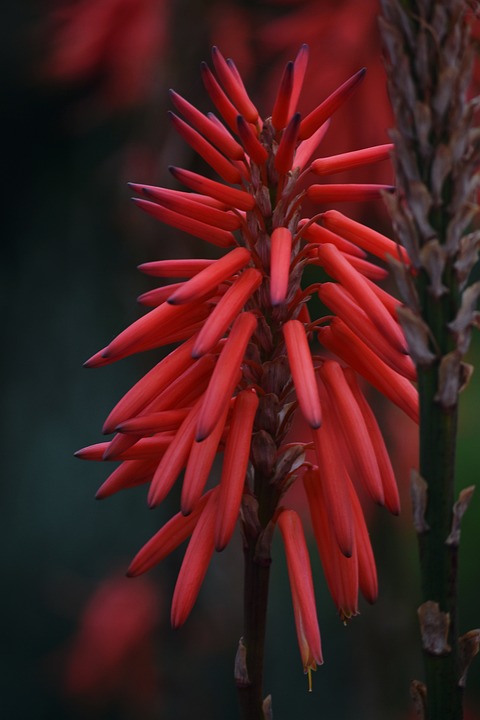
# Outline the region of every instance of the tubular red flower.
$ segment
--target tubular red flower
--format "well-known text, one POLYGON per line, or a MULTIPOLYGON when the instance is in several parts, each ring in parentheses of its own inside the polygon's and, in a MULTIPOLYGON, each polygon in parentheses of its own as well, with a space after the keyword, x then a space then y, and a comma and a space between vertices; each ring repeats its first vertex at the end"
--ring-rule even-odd
POLYGON ((285 302, 288 288, 292 245, 292 234, 288 229, 283 227, 274 229, 271 238, 270 287, 270 298, 273 305, 278 305, 285 302))
POLYGON ((191 537, 178 576, 172 600, 171 615, 171 621, 173 628, 178 628, 184 623, 193 607, 214 551, 214 531, 217 512, 217 500, 218 490, 214 489, 201 513, 191 537))
POLYGON ((234 237, 230 231, 227 231, 183 215, 160 205, 140 198, 132 198, 133 202, 143 210, 157 219, 165 223, 215 245, 219 247, 226 248, 236 243, 234 237))
POLYGON ((244 151, 241 145, 238 144, 235 139, 226 132, 222 132, 220 128, 210 119, 204 115, 175 91, 170 90, 170 96, 177 110, 183 114, 186 119, 223 153, 233 160, 242 160, 244 157, 244 151))
POLYGON ((136 383, 115 406, 106 419, 103 428, 105 434, 112 432, 119 423, 134 416, 149 403, 151 399, 157 395, 189 367, 195 363, 190 354, 194 343, 194 338, 191 338, 169 354, 136 383))
POLYGON ((305 330, 303 324, 297 320, 290 320, 283 325, 283 330, 289 363, 298 400, 303 415, 312 428, 320 427, 322 419, 320 402, 315 377, 312 359, 305 330))
POLYGON ((215 306, 199 333, 192 351, 192 357, 199 357, 211 350, 224 334, 228 327, 244 306, 247 301, 258 288, 263 280, 260 272, 253 268, 247 268, 234 282, 215 306))
POLYGON ((274 163, 275 169, 281 174, 287 174, 291 169, 295 153, 296 145, 301 118, 300 114, 296 113, 291 119, 286 128, 283 134, 276 153, 274 163))
POLYGON ((258 406, 258 397, 255 391, 246 390, 239 393, 235 400, 225 449, 219 493, 218 504, 218 512, 215 530, 215 546, 218 551, 224 550, 232 535, 237 521, 249 458, 253 424, 258 406))
POLYGON ((252 210, 255 205, 255 198, 250 194, 241 190, 229 187, 185 169, 171 167, 170 170, 173 176, 180 182, 194 191, 207 195, 240 210, 252 210))
POLYGON ((344 285, 349 292, 365 311, 377 328, 384 333, 393 346, 401 352, 406 352, 406 342, 399 324, 395 322, 361 275, 352 267, 335 246, 327 243, 318 248, 318 256, 322 264, 330 275, 344 285))
POLYGON ((198 401, 196 405, 192 408, 187 416, 179 428, 174 438, 169 445, 158 466, 153 477, 148 496, 148 502, 150 507, 154 507, 160 503, 166 496, 169 492, 183 467, 185 466, 194 439, 197 420, 201 401, 198 401))
POLYGON ((241 174, 236 167, 196 131, 180 118, 173 113, 169 113, 173 125, 177 131, 192 148, 227 182, 234 184, 241 182, 241 174))
POLYGON ((204 397, 198 421, 196 438, 197 442, 205 439, 212 431, 219 419, 225 406, 229 402, 236 383, 237 373, 244 356, 247 345, 257 326, 257 320, 253 314, 245 312, 238 316, 234 323, 214 369, 209 385, 204 397))
POLYGON ((313 528, 318 549, 329 590, 342 619, 348 619, 358 613, 358 560, 355 542, 353 545, 351 557, 347 558, 339 549, 328 511, 328 498, 325 493, 318 468, 310 468, 303 474, 303 482, 307 497, 313 528))
POLYGON ((346 440, 347 447, 351 448, 356 460, 359 479, 368 493, 376 503, 383 505, 384 501, 383 487, 375 453, 361 411, 338 363, 330 360, 325 362, 319 372, 321 378, 326 388, 338 418, 346 440))
POLYGON ((334 318, 329 327, 318 329, 319 338, 323 345, 336 354, 367 380, 373 386, 400 408, 416 422, 418 422, 418 396, 414 387, 406 380, 380 360, 375 353, 356 336, 340 319, 334 318))
POLYGON ((378 329, 345 289, 337 283, 323 283, 318 289, 318 295, 323 303, 345 322, 348 327, 380 357, 386 364, 397 372, 411 380, 416 380, 416 369, 410 357, 398 351, 378 329))
POLYGON ((362 414, 375 454, 382 481, 383 489, 384 493, 385 505, 389 511, 396 515, 400 513, 400 500, 398 490, 389 456, 379 427, 375 417, 359 385, 355 374, 351 368, 344 368, 343 372, 362 414))
MULTIPOLYGON (((130 187, 136 192, 158 202, 162 205, 172 210, 186 215, 191 218, 223 230, 233 231, 239 229, 241 225, 241 221, 238 216, 219 208, 205 202, 206 197, 200 197, 197 199, 193 197, 189 197, 181 191, 177 191, 151 186, 130 183, 130 187)), ((194 192, 189 194, 193 196, 194 192)))
POLYGON ((321 475, 322 488, 327 500, 333 531, 340 551, 346 557, 351 557, 354 545, 353 520, 348 488, 348 479, 337 440, 334 434, 329 411, 325 410, 326 414, 322 428, 312 431, 316 454, 321 475))
POLYGON ((294 83, 294 63, 291 61, 286 64, 272 112, 272 125, 278 130, 282 130, 287 124, 289 119, 290 105, 294 83))
POLYGON ((212 489, 199 499, 189 516, 178 513, 174 516, 144 545, 131 562, 127 572, 128 576, 133 577, 145 573, 174 551, 178 547, 191 535, 213 491, 212 489))
POLYGON ((230 408, 228 403, 225 407, 223 412, 214 429, 206 439, 200 442, 194 441, 191 446, 182 486, 181 501, 181 509, 183 514, 189 514, 196 504, 202 493, 209 476, 212 465, 219 448, 220 441, 225 428, 228 414, 230 408))
POLYGON ((378 162, 389 159, 394 146, 390 143, 377 146, 340 154, 335 156, 319 158, 312 163, 310 169, 317 175, 326 175, 341 172, 356 167, 378 162))
POLYGON ((293 603, 298 642, 305 673, 309 673, 316 668, 317 664, 323 664, 323 659, 310 564, 309 557, 300 519, 293 510, 284 510, 279 514, 278 523, 284 544, 293 603))
POLYGON ((307 139, 342 105, 353 91, 363 79, 367 68, 363 68, 350 78, 344 83, 316 108, 302 120, 299 135, 301 140, 307 139))
POLYGON ((309 50, 307 45, 303 44, 299 50, 294 61, 294 69, 293 86, 290 101, 289 115, 292 115, 296 111, 299 98, 303 84, 308 62, 309 50))
POLYGON ((236 122, 239 111, 231 101, 230 101, 206 63, 201 63, 201 69, 202 79, 205 87, 213 103, 232 131, 235 133, 237 132, 237 126, 236 122))
POLYGON ((181 260, 167 260, 144 263, 138 266, 138 269, 148 275, 156 277, 174 278, 179 277, 187 278, 192 277, 199 272, 215 263, 215 260, 207 259, 183 259, 181 260))
POLYGON ((258 165, 263 165, 268 157, 268 154, 265 148, 259 141, 250 126, 242 115, 238 115, 237 120, 237 131, 248 154, 253 162, 258 165))
POLYGON ((331 210, 322 214, 322 222, 327 228, 382 259, 386 261, 388 254, 397 259, 401 259, 405 264, 409 265, 410 261, 404 248, 380 233, 356 221, 352 220, 336 210, 331 210))
POLYGON ((322 244, 329 243, 333 244, 339 251, 361 258, 365 258, 366 254, 362 249, 358 247, 353 243, 345 239, 339 235, 315 223, 311 223, 306 219, 300 221, 299 226, 301 229, 301 237, 309 242, 322 244))
POLYGON ((196 300, 203 298, 205 294, 216 288, 222 281, 226 280, 239 270, 246 266, 251 258, 251 253, 245 248, 238 247, 233 250, 210 266, 201 271, 172 294, 168 300, 169 304, 179 304, 190 303, 196 300))
POLYGON ((217 47, 212 47, 212 57, 216 72, 227 93, 230 97, 240 113, 251 123, 256 123, 259 116, 258 111, 248 96, 242 81, 233 63, 230 59, 226 61, 220 52, 217 47))

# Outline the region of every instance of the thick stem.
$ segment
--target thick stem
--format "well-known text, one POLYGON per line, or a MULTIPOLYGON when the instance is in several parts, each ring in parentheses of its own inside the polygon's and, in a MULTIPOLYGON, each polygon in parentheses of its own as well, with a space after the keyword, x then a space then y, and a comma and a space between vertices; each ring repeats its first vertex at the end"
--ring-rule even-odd
POLYGON ((454 499, 455 456, 457 413, 457 406, 446 413, 435 401, 436 385, 436 368, 419 373, 419 385, 421 416, 420 447, 420 472, 428 487, 428 500, 425 519, 429 529, 419 535, 420 566, 423 602, 431 601, 438 603, 441 612, 448 613, 449 621, 447 640, 450 650, 437 656, 424 648, 424 657, 427 692, 427 720, 460 720, 462 716, 462 695, 458 683, 457 626, 457 547, 445 544, 452 526, 452 510, 454 499))
POLYGON ((263 709, 263 673, 266 623, 270 565, 268 561, 263 560, 259 562, 255 555, 255 546, 252 542, 244 547, 245 576, 244 581, 244 633, 242 641, 245 652, 246 669, 248 677, 243 679, 236 677, 240 709, 240 717, 244 720, 265 720, 263 709))
MULTIPOLYGON (((457 616, 457 581, 458 547, 446 542, 452 528, 455 482, 455 469, 457 430, 458 403, 445 409, 437 399, 440 377, 439 362, 435 362, 430 368, 418 368, 418 383, 420 406, 420 474, 427 484, 427 502, 425 514, 426 530, 418 535, 419 547, 422 601, 437 603, 440 612, 447 614, 448 630, 444 649, 433 653, 425 634, 429 632, 420 621, 426 678, 427 696, 427 720, 459 720, 463 717, 461 689, 458 685, 457 616)), ((447 326, 458 310, 458 287, 448 263, 443 277, 448 290, 442 297, 433 297, 426 274, 420 276, 418 286, 423 318, 431 330, 440 358, 455 350, 455 339, 447 326)), ((439 232, 440 238, 445 225, 439 222, 439 232)))

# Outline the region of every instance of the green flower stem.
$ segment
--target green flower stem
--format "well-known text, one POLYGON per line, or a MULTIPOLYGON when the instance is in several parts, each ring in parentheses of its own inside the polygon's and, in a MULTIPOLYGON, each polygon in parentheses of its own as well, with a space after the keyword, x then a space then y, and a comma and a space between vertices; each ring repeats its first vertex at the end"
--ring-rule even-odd
MULTIPOLYGON (((446 641, 450 649, 438 655, 425 648, 425 641, 422 637, 427 693, 427 720, 459 720, 463 717, 462 708, 462 692, 458 684, 459 679, 457 641, 457 579, 458 547, 446 543, 452 527, 455 481, 455 466, 457 431, 458 403, 445 410, 436 399, 439 383, 439 362, 428 368, 418 368, 418 384, 420 403, 420 474, 427 485, 427 501, 425 513, 426 530, 418 534, 419 546, 422 602, 432 601, 438 604, 441 612, 448 613, 449 623, 446 641)), ((442 298, 435 299, 429 291, 427 278, 422 274, 419 279, 419 295, 422 306, 422 316, 433 334, 440 358, 455 348, 455 339, 446 325, 456 314, 458 293, 453 273, 448 273, 448 265, 445 273, 448 291, 442 298)))

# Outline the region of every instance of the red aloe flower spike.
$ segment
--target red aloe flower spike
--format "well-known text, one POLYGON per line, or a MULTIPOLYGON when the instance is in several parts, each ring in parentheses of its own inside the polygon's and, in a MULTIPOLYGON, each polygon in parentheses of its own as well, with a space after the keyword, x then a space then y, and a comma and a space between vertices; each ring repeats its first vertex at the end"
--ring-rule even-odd
POLYGON ((250 99, 236 68, 232 60, 225 61, 223 56, 217 47, 212 47, 212 57, 215 69, 220 80, 227 93, 240 113, 251 123, 256 124, 259 117, 258 111, 250 99))
POLYGON ((186 551, 178 576, 173 595, 171 610, 171 621, 173 628, 178 628, 185 622, 194 605, 214 551, 214 530, 217 513, 217 506, 218 490, 215 488, 209 498, 197 522, 186 551))
POLYGON ((231 418, 230 425, 225 448, 218 502, 218 511, 215 529, 215 546, 217 551, 223 550, 231 539, 238 518, 249 459, 253 425, 259 402, 256 392, 251 389, 240 392, 236 397, 231 418))
POLYGON ((322 345, 337 355, 370 383, 374 387, 404 411, 411 418, 418 423, 418 393, 412 384, 407 380, 390 368, 338 318, 333 318, 329 327, 318 328, 318 337, 322 345))
POLYGON ((276 306, 285 302, 288 288, 292 245, 292 234, 287 228, 279 227, 274 230, 271 236, 270 282, 270 297, 272 305, 276 306))
POLYGON ((174 333, 178 333, 182 328, 187 327, 194 321, 201 321, 209 314, 208 306, 197 303, 194 307, 188 306, 174 306, 164 303, 141 317, 119 334, 104 350, 105 357, 119 359, 138 352, 167 344, 169 337, 174 333))
POLYGON ((190 411, 186 418, 182 423, 160 462, 155 472, 148 494, 148 505, 152 508, 159 504, 166 496, 169 492, 183 467, 185 466, 195 435, 195 431, 198 415, 201 405, 202 400, 199 400, 190 411))
POLYGON ((356 167, 375 163, 389 159, 394 145, 390 143, 366 148, 329 157, 324 157, 314 160, 310 167, 311 171, 320 176, 325 175, 338 173, 356 167))
POLYGON ((271 117, 274 128, 278 131, 283 130, 287 124, 290 116, 289 111, 294 82, 294 64, 291 60, 286 66, 280 84, 271 117))
POLYGON ((119 423, 134 416, 148 404, 152 398, 161 392, 176 378, 183 373, 186 369, 194 364, 190 353, 196 338, 191 338, 164 358, 139 380, 121 399, 112 410, 104 423, 103 430, 105 434, 112 432, 119 423))
POLYGON ((176 130, 182 137, 226 182, 236 184, 241 182, 241 175, 237 168, 194 129, 173 113, 169 112, 170 119, 176 130))
POLYGON ((382 481, 375 453, 372 444, 362 413, 338 363, 330 360, 325 361, 319 372, 326 388, 337 417, 347 445, 351 450, 358 469, 358 476, 364 488, 374 501, 380 505, 384 505, 384 497, 382 481))
POLYGON ((230 405, 227 404, 217 424, 211 434, 204 440, 200 442, 194 441, 191 448, 187 463, 182 486, 181 499, 181 510, 183 514, 189 514, 192 510, 202 493, 206 483, 216 455, 220 449, 219 445, 221 441, 228 415, 230 405))
POLYGON ((245 267, 251 259, 251 253, 246 248, 238 247, 219 259, 213 264, 201 271, 178 289, 168 298, 168 303, 175 305, 193 302, 202 298, 208 293, 213 290, 222 282, 228 279, 238 271, 245 267))
POLYGON ((132 198, 133 202, 143 210, 162 222, 222 248, 230 247, 236 243, 234 235, 229 231, 224 230, 189 217, 158 204, 139 198, 132 198))
POLYGON ((331 412, 325 406, 324 415, 324 422, 322 428, 312 431, 318 465, 321 469, 320 474, 323 491, 327 500, 332 526, 339 549, 345 557, 351 557, 353 550, 354 542, 353 519, 348 488, 348 478, 338 443, 331 420, 331 412))
POLYGON ((98 500, 104 499, 122 490, 134 487, 148 482, 152 479, 155 469, 158 464, 158 458, 153 459, 131 460, 125 461, 118 467, 114 471, 104 482, 98 490, 95 496, 98 500))
POLYGON ((183 259, 181 260, 168 260, 154 261, 141 264, 137 268, 142 272, 153 277, 178 278, 176 277, 188 278, 192 277, 205 268, 210 266, 217 261, 213 259, 183 259))
POLYGON ((308 62, 309 50, 308 45, 303 44, 296 55, 294 62, 294 70, 293 87, 291 95, 289 112, 289 116, 293 115, 296 110, 299 97, 301 92, 308 62))
POLYGON ((288 358, 299 406, 306 420, 312 428, 320 427, 322 420, 321 407, 312 359, 307 337, 303 324, 297 320, 289 320, 282 327, 285 340, 288 358))
POLYGON ((358 614, 358 561, 356 547, 354 542, 351 557, 347 558, 342 554, 337 544, 328 511, 328 502, 324 492, 318 468, 310 468, 303 474, 303 481, 307 497, 316 542, 328 587, 331 595, 342 619, 347 619, 358 614))
POLYGON ((396 481, 388 453, 381 432, 374 414, 360 387, 355 374, 351 368, 343 368, 344 375, 361 411, 373 446, 382 480, 385 500, 385 505, 392 514, 397 515, 400 513, 400 500, 396 481))
POLYGON ((122 422, 115 428, 117 432, 126 433, 130 433, 142 435, 148 435, 164 431, 177 429, 188 413, 188 409, 184 408, 176 410, 168 410, 132 418, 122 422))
POLYGON ((292 167, 298 133, 301 117, 299 113, 295 113, 284 131, 278 147, 274 162, 274 166, 279 174, 284 175, 288 173, 292 167))
POLYGON ((168 208, 185 215, 191 218, 216 227, 220 229, 232 231, 239 229, 242 223, 241 219, 236 215, 232 213, 205 203, 204 199, 198 200, 199 196, 194 197, 194 193, 185 193, 179 191, 161 188, 153 186, 148 186, 132 183, 128 185, 136 192, 142 194, 168 208))
POLYGON ((312 185, 307 188, 306 193, 308 198, 314 202, 319 203, 354 202, 360 202, 381 199, 384 192, 393 192, 395 187, 388 185, 362 184, 325 184, 323 185, 312 185))
POLYGON ((251 194, 239 189, 233 188, 206 178, 191 171, 171 166, 170 171, 177 180, 194 191, 210 196, 224 203, 230 207, 245 211, 252 210, 255 205, 255 199, 251 194))
POLYGON ((299 223, 298 227, 302 238, 311 243, 330 243, 336 246, 341 252, 361 258, 366 258, 366 253, 353 243, 315 223, 311 223, 308 219, 302 219, 299 223))
POLYGON ((310 676, 311 670, 315 670, 318 664, 323 664, 323 660, 319 627, 318 623, 309 555, 300 519, 293 510, 283 510, 278 517, 278 523, 284 544, 293 603, 298 642, 304 670, 309 676, 309 687, 311 682, 310 676))
POLYGON ((375 561, 371 545, 368 531, 359 499, 351 482, 349 481, 351 504, 354 519, 355 537, 355 542, 357 550, 360 590, 367 601, 372 604, 376 601, 378 594, 378 585, 375 561))
POLYGON ((251 312, 243 312, 236 319, 219 357, 204 397, 198 421, 196 440, 199 442, 207 437, 212 432, 220 417, 226 404, 230 402, 231 397, 237 383, 238 370, 241 364, 249 341, 257 326, 257 320, 251 312))
POLYGON ((179 112, 201 133, 222 152, 228 157, 234 160, 242 160, 244 157, 244 150, 238 143, 226 130, 222 132, 218 126, 176 92, 170 89, 170 95, 173 103, 179 112))
POLYGON ((328 243, 318 247, 318 257, 328 274, 342 284, 361 306, 376 326, 400 352, 407 353, 405 338, 398 322, 394 321, 362 275, 355 270, 334 245, 328 243))
POLYGON ((345 101, 362 80, 366 72, 366 68, 363 68, 350 78, 344 83, 316 108, 304 118, 301 124, 299 136, 301 140, 305 140, 311 136, 345 101))
POLYGON ((128 577, 135 577, 148 571, 170 554, 190 536, 208 501, 214 490, 210 490, 204 495, 199 500, 188 517, 179 512, 174 516, 141 548, 132 561, 127 572, 128 577))
POLYGON ((203 83, 212 101, 227 124, 235 134, 237 131, 237 118, 239 111, 231 101, 230 101, 206 63, 202 62, 200 67, 203 83))
POLYGON ((390 239, 378 232, 356 221, 352 220, 336 210, 330 210, 322 214, 322 223, 329 229, 337 233, 371 253, 377 256, 383 260, 387 260, 387 255, 391 255, 395 259, 399 258, 406 264, 410 266, 411 262, 405 249, 390 239))
POLYGON ((268 157, 268 153, 264 146, 259 141, 250 126, 242 115, 238 115, 237 120, 237 131, 251 160, 258 165, 263 165, 268 157))
POLYGON ((387 365, 414 382, 416 378, 416 370, 410 356, 401 353, 395 348, 390 343, 371 321, 366 314, 358 305, 348 292, 340 284, 327 282, 320 285, 317 290, 320 300, 339 317, 345 322, 347 326, 381 358, 387 365))
POLYGON ((330 121, 328 119, 314 134, 307 139, 299 143, 295 155, 293 166, 302 170, 306 166, 314 152, 316 151, 323 139, 330 125, 330 121))
POLYGON ((256 268, 247 268, 234 282, 219 301, 205 322, 198 335, 192 351, 192 356, 197 358, 212 350, 248 300, 258 288, 262 281, 262 274, 256 268))

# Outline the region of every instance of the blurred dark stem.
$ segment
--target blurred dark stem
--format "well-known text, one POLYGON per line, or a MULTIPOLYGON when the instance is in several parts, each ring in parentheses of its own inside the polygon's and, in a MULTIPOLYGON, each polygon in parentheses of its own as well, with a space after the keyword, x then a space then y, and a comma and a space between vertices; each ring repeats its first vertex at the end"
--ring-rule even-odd
POLYGON ((256 545, 251 542, 244 547, 244 633, 242 641, 246 652, 245 658, 248 677, 242 682, 236 677, 240 710, 240 717, 244 720, 265 720, 263 705, 263 673, 267 609, 270 569, 270 564, 265 561, 259 561, 256 557, 256 545))

